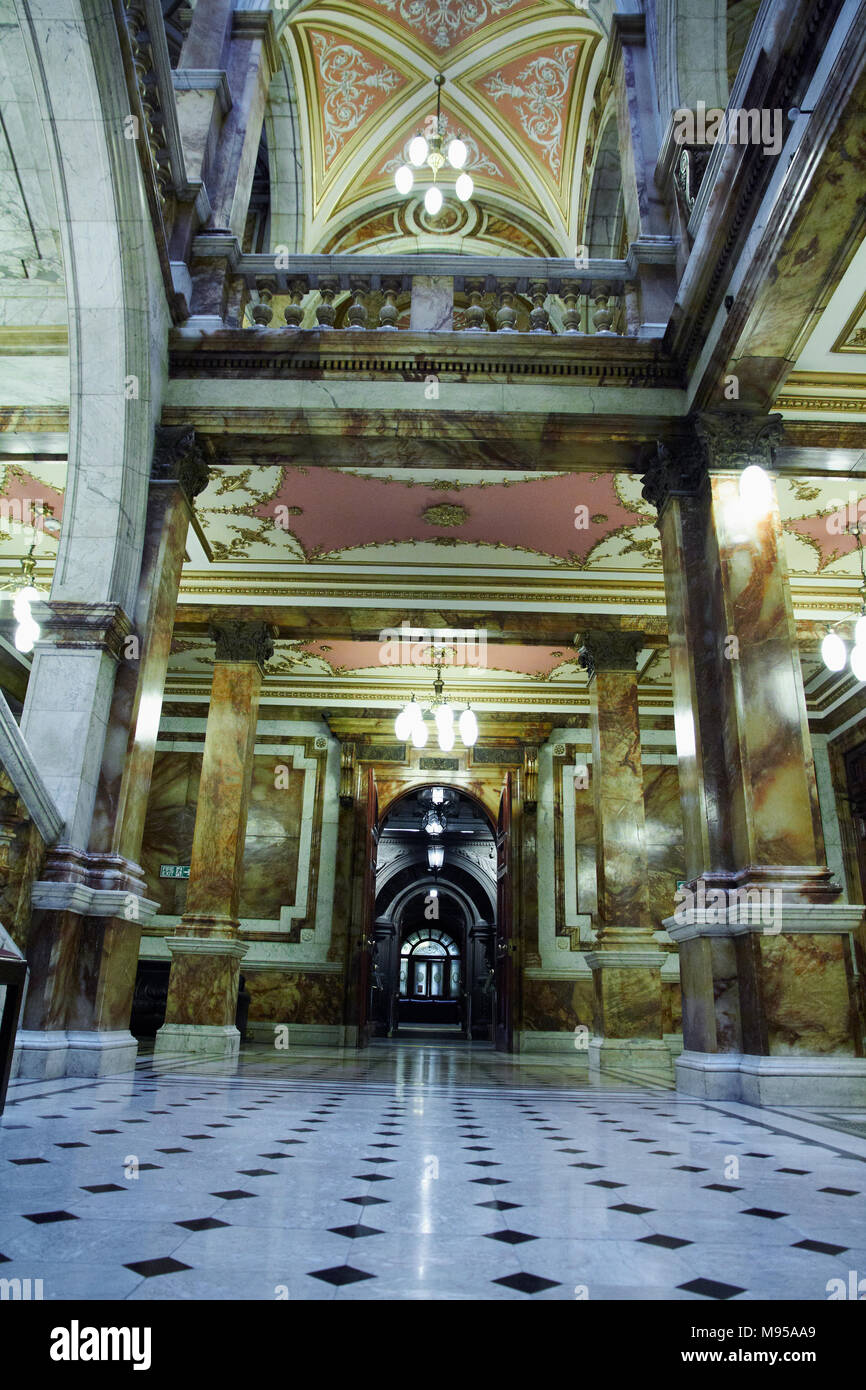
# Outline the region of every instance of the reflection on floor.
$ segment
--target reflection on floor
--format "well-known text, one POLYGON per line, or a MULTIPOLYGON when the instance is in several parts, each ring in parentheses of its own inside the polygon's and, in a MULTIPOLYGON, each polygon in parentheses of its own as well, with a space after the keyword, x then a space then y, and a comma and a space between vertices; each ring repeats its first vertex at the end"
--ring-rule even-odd
POLYGON ((703 1104, 668 1091, 618 1082, 590 1086, 571 1059, 508 1059, 484 1045, 380 1042, 361 1055, 318 1050, 285 1054, 258 1045, 244 1048, 235 1074, 203 1061, 140 1059, 135 1076, 14 1082, 0 1129, 0 1258, 2 1277, 42 1279, 45 1299, 631 1299, 826 1299, 828 1281, 866 1275, 866 1118, 863 1112, 756 1110, 737 1104, 703 1104))

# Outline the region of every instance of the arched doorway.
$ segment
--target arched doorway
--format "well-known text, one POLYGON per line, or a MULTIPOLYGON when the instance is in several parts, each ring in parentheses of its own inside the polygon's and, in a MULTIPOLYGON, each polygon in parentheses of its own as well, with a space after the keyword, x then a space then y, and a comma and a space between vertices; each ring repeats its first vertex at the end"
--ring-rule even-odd
POLYGON ((496 841, 489 815, 478 800, 459 789, 436 785, 416 787, 391 804, 379 825, 374 909, 371 924, 373 937, 369 1015, 374 1035, 408 1039, 423 1033, 449 1040, 491 1041, 495 1012, 497 864, 496 841))

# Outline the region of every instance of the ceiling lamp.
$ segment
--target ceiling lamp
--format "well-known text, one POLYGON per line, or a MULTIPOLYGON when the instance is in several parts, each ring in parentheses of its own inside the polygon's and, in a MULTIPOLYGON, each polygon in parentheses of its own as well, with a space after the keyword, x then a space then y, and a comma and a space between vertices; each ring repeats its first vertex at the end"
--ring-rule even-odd
MULTIPOLYGON (((396 716, 394 726, 395 736, 401 743, 410 739, 415 748, 420 749, 426 746, 428 739, 428 729, 425 719, 427 713, 432 714, 440 751, 449 752, 455 747, 456 739, 454 709, 444 695, 444 683, 441 678, 441 667, 437 665, 433 699, 420 704, 413 695, 410 700, 396 716)), ((473 747, 477 741, 479 732, 477 720, 473 711, 467 706, 461 713, 457 722, 457 732, 464 747, 473 747)), ((441 802, 442 789, 433 789, 439 791, 441 802)))
POLYGON ((440 844, 430 844, 427 849, 428 868, 432 871, 437 871, 443 866, 444 860, 444 847, 440 844))
POLYGON ((431 809, 425 813, 422 822, 422 827, 428 835, 435 837, 441 836, 444 832, 445 828, 445 819, 443 814, 435 809, 431 809))
MULTIPOLYGON (((444 139, 441 112, 441 90, 445 80, 444 75, 438 73, 435 79, 437 90, 437 104, 435 122, 435 134, 428 140, 421 134, 414 136, 409 145, 408 155, 410 163, 402 165, 395 172, 395 187, 402 196, 407 196, 413 189, 415 178, 412 166, 419 170, 426 165, 432 172, 432 183, 424 192, 424 206, 429 216, 435 217, 443 206, 443 193, 437 183, 438 175, 447 163, 454 170, 463 170, 469 155, 469 149, 465 141, 458 137, 451 138, 443 154, 444 139)), ((455 194, 464 203, 472 197, 474 190, 473 180, 467 172, 460 172, 455 183, 455 194)))
POLYGON ((35 642, 41 637, 41 627, 32 616, 32 604, 42 601, 44 597, 33 584, 36 563, 32 553, 35 546, 35 541, 27 556, 21 559, 23 583, 19 583, 13 595, 13 610, 17 625, 14 636, 14 643, 17 650, 23 654, 32 652, 35 642))
POLYGON ((827 633, 821 643, 821 654, 825 667, 832 672, 841 672, 848 663, 856 681, 866 682, 866 561, 864 555, 861 525, 853 525, 847 529, 856 537, 859 553, 861 573, 861 610, 856 620, 851 617, 839 620, 827 633), (847 643, 837 629, 842 628, 851 629, 853 624, 853 642, 850 652, 847 643))

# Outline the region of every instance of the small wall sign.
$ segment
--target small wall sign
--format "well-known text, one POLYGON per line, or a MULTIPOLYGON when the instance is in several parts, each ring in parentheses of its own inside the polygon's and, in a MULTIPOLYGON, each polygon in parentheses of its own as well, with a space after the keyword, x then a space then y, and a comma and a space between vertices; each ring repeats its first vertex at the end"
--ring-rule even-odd
POLYGON ((190 865, 178 865, 160 864, 159 877, 162 879, 189 879, 190 873, 190 865))

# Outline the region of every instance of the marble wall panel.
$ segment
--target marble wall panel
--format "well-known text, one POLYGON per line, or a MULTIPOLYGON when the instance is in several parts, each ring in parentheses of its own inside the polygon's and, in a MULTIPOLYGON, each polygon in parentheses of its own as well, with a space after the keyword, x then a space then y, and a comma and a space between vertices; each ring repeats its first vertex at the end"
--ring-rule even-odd
POLYGON ((784 936, 761 936, 755 939, 759 942, 762 992, 770 1055, 813 1054, 855 1054, 851 1016, 852 1008, 845 958, 845 941, 843 936, 795 934, 784 936))
POLYGON ((579 1023, 591 1028, 593 1009, 593 988, 591 979, 540 979, 534 977, 523 980, 523 1028, 528 1031, 571 1032, 579 1023))
POLYGON ((251 1022, 262 1022, 310 1024, 343 1024, 344 980, 341 972, 256 970, 245 972, 246 987, 251 997, 249 1018, 251 1022))

